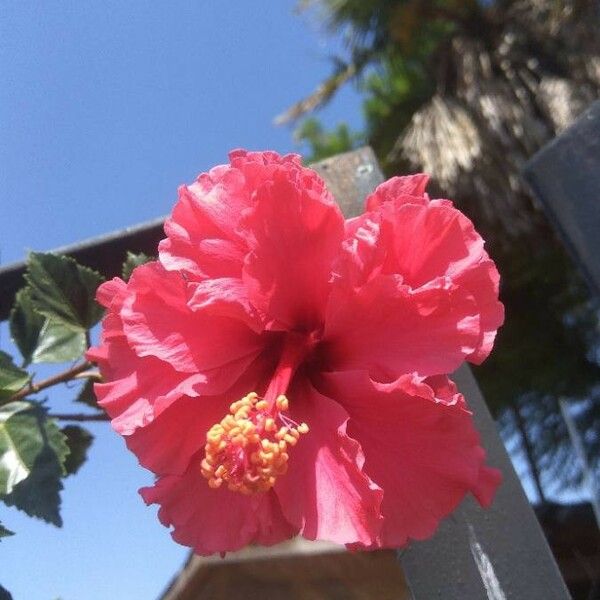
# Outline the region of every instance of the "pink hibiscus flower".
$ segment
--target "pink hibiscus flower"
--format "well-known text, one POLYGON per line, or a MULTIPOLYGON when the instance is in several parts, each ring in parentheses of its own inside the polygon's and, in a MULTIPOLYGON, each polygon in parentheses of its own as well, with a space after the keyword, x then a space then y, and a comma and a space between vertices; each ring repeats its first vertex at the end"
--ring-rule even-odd
POLYGON ((234 151, 228 165, 216 167, 179 191, 179 200, 165 225, 166 239, 159 245, 159 260, 136 268, 128 284, 116 278, 100 287, 97 298, 107 309, 100 346, 89 351, 89 358, 98 363, 106 382, 95 386, 98 399, 142 465, 157 474, 156 485, 140 490, 147 503, 158 503, 161 523, 173 527, 173 539, 203 555, 235 550, 249 543, 272 544, 296 535, 364 548, 394 547, 428 537, 469 491, 488 506, 501 475, 484 464, 485 455, 464 399, 446 376, 466 360, 479 364, 490 351, 504 312, 498 300, 499 276, 471 222, 447 200, 430 200, 425 193, 426 175, 396 177, 379 186, 367 200, 365 214, 346 221, 317 173, 301 166, 299 156, 262 152, 234 151))

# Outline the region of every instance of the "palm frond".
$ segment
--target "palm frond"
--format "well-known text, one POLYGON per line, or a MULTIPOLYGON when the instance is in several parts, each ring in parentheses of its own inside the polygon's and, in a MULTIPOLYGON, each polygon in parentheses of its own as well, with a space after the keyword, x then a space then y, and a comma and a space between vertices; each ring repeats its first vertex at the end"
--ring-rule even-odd
POLYGON ((328 102, 335 94, 347 81, 356 76, 358 69, 356 63, 351 62, 320 84, 313 93, 293 105, 274 119, 274 123, 278 125, 290 123, 322 106, 328 102))

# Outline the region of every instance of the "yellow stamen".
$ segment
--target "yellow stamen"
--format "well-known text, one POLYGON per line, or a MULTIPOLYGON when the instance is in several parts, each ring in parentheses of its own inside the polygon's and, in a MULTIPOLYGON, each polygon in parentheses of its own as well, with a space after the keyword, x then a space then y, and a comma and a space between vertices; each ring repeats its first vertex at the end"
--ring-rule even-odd
POLYGON ((280 414, 289 409, 289 401, 285 395, 278 396, 272 407, 253 392, 231 404, 229 413, 218 423, 212 426, 206 435, 205 456, 201 463, 201 473, 208 481, 209 487, 216 489, 226 483, 228 489, 245 494, 264 493, 273 487, 278 477, 287 472, 289 456, 287 446, 295 446, 302 434, 308 433, 309 429, 305 422, 298 425, 280 414), (277 420, 285 424, 278 427, 277 420))

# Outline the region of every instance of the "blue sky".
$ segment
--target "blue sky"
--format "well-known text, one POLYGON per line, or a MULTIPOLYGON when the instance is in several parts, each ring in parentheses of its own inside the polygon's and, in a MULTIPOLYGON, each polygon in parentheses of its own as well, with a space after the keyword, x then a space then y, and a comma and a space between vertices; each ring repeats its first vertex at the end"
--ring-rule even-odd
MULTIPOLYGON (((165 214, 172 208, 178 184, 191 181, 200 172, 226 160, 227 151, 238 146, 258 149, 295 150, 290 129, 273 127, 273 117, 315 86, 329 71, 328 54, 336 49, 326 46, 313 21, 293 14, 294 1, 215 2, 68 1, 20 2, 3 2, 0 14, 0 263, 23 259, 26 249, 47 250, 165 214)), ((152 480, 104 423, 89 427, 97 437, 88 462, 76 476, 65 480, 62 531, 0 505, 0 521, 18 533, 0 544, 0 583, 13 593, 15 600, 147 600, 157 596, 183 561, 187 551, 170 540, 168 531, 157 522, 154 509, 145 508, 136 490, 152 480)), ((328 125, 344 120, 356 125, 360 124, 360 101, 350 87, 321 116, 328 125)), ((75 390, 64 388, 50 396, 56 410, 67 408, 75 390)), ((0 344, 7 349, 7 327, 2 324, 0 344)))

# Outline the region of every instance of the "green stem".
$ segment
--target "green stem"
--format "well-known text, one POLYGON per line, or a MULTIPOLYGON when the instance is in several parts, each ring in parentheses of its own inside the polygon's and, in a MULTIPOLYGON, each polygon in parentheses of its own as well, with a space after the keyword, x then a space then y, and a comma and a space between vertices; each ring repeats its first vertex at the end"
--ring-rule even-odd
POLYGON ((31 382, 18 392, 9 398, 9 401, 13 401, 20 400, 31 394, 37 393, 49 387, 72 380, 85 371, 91 368, 92 364, 86 361, 83 361, 68 369, 67 370, 35 383, 31 382))

